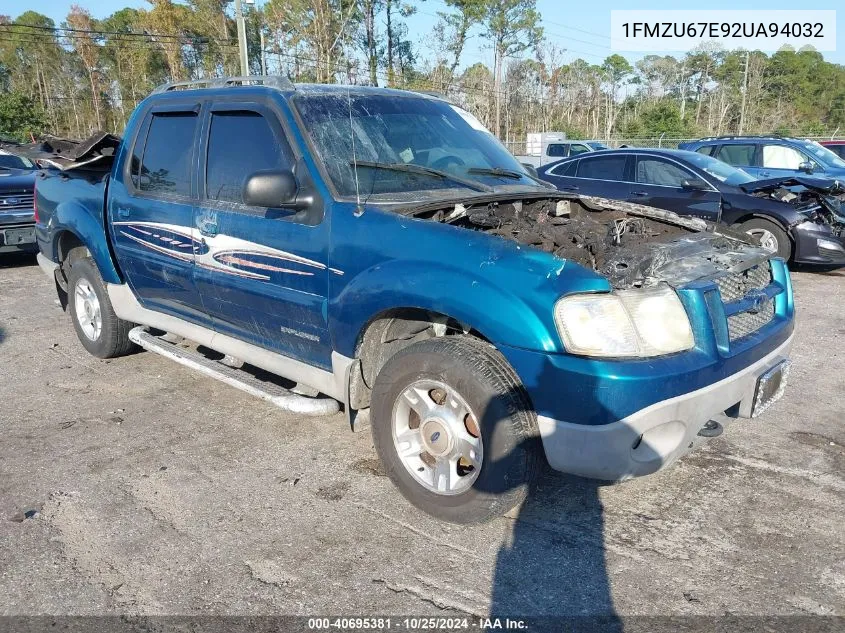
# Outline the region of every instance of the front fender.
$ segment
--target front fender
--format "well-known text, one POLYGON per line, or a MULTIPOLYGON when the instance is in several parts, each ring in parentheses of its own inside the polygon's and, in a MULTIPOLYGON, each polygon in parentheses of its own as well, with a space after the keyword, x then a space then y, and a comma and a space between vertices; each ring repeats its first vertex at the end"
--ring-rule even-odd
POLYGON ((492 342, 537 351, 559 352, 563 350, 554 322, 552 297, 544 306, 533 305, 526 299, 507 290, 509 283, 495 285, 483 277, 442 263, 435 269, 430 262, 402 259, 382 263, 358 273, 329 304, 333 339, 336 350, 347 356, 354 357, 356 345, 363 330, 374 317, 388 310, 400 308, 418 308, 447 315, 476 330, 492 342))
POLYGON ((47 228, 49 233, 53 236, 51 247, 53 260, 58 262, 58 252, 59 238, 64 231, 68 231, 74 235, 87 247, 93 258, 104 281, 108 283, 122 284, 121 277, 112 258, 104 228, 85 206, 72 200, 58 204, 47 228))

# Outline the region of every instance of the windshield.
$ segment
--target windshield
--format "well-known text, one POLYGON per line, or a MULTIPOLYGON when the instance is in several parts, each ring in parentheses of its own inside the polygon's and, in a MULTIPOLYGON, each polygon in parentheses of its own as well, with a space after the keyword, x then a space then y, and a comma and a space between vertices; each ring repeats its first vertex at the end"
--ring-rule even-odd
POLYGON ((756 179, 743 170, 736 168, 721 161, 705 155, 694 152, 686 152, 684 156, 685 160, 706 172, 707 174, 728 185, 737 186, 755 181, 756 179))
POLYGON ((347 94, 343 93, 298 94, 294 101, 305 128, 340 197, 354 197, 358 191, 365 198, 375 195, 382 199, 406 199, 415 192, 450 189, 479 190, 469 186, 469 180, 491 186, 512 184, 538 187, 513 156, 473 115, 444 101, 413 96, 347 94), (439 177, 433 170, 441 172, 439 177))
POLYGON ((29 170, 34 169, 34 164, 26 158, 15 155, 2 151, 0 151, 0 168, 29 170))
POLYGON ((824 165, 840 168, 845 168, 845 162, 839 156, 829 149, 814 141, 807 140, 800 144, 815 158, 824 165))

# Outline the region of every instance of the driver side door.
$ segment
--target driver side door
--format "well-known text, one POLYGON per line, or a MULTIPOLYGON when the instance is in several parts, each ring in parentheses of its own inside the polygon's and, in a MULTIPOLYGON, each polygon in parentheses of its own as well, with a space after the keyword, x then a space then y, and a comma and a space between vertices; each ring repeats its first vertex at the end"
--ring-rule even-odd
POLYGON ((195 269, 196 284, 206 310, 211 317, 216 331, 317 366, 330 367, 331 347, 324 309, 328 288, 328 233, 321 203, 316 202, 310 213, 293 209, 256 207, 245 204, 243 192, 246 180, 257 172, 268 170, 294 171, 296 160, 276 109, 267 102, 233 100, 211 103, 205 114, 199 167, 200 198, 193 222, 200 240, 195 269))

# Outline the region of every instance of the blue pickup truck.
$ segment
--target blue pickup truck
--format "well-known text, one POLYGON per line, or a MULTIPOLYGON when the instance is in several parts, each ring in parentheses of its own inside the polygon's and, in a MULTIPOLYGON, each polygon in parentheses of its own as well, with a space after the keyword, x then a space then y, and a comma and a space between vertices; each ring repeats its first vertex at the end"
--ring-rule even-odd
POLYGON ((31 161, 0 146, 0 256, 4 253, 25 252, 33 253, 37 251, 34 222, 33 193, 36 167, 31 161))
POLYGON ((560 193, 533 179, 472 114, 438 97, 388 89, 291 84, 280 78, 236 78, 164 85, 137 107, 119 144, 80 164, 43 170, 37 181, 39 262, 54 282, 83 346, 97 357, 117 357, 141 345, 291 410, 326 412, 342 404, 354 429, 368 416, 377 452, 394 485, 416 506, 444 520, 472 524, 506 512, 520 503, 544 458, 557 470, 609 481, 653 473, 722 432, 729 421, 757 416, 784 393, 794 323, 792 290, 786 264, 731 229, 636 204, 560 193), (254 367, 310 388, 310 394, 287 392, 256 383, 254 367))

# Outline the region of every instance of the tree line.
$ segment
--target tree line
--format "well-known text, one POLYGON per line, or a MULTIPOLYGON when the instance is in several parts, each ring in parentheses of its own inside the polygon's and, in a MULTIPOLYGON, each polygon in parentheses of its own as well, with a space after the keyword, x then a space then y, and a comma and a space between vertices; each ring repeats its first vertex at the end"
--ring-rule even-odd
MULTIPOLYGON (((649 55, 633 64, 614 53, 594 64, 567 52, 564 40, 548 37, 535 0, 442 0, 434 30, 419 41, 409 32, 408 19, 426 2, 412 4, 397 0, 268 0, 261 6, 247 6, 245 12, 250 72, 285 75, 296 82, 365 84, 442 93, 474 114, 504 141, 522 141, 528 131, 562 131, 574 138, 676 138, 729 133, 815 135, 833 135, 845 129, 845 67, 825 61, 819 52, 783 50, 769 56, 759 51, 726 51, 705 46, 681 56, 649 55), (478 37, 492 54, 493 65, 465 63, 469 43, 478 37)), ((61 23, 31 10, 16 16, 0 16, 0 135, 25 141, 45 133, 82 138, 98 129, 121 133, 134 107, 156 86, 165 82, 240 74, 235 20, 228 0, 149 0, 145 9, 123 8, 103 19, 94 19, 87 10, 75 4, 61 23)))

